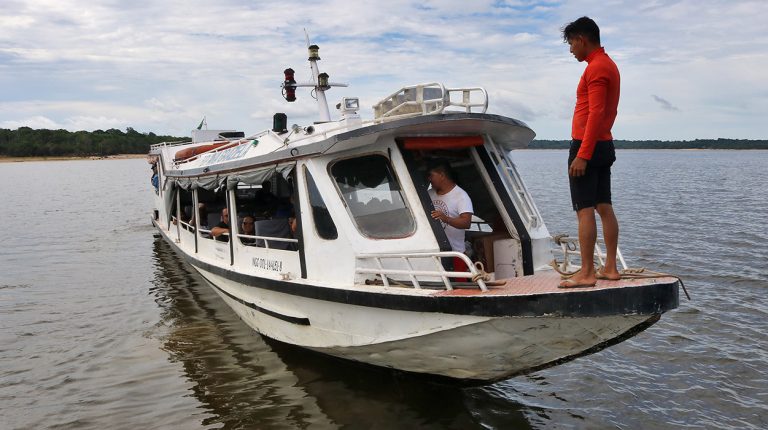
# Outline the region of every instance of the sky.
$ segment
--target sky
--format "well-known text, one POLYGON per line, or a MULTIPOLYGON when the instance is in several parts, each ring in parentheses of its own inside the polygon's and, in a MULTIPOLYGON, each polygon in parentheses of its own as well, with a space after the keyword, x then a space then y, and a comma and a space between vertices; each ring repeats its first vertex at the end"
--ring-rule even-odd
POLYGON ((286 103, 280 90, 285 67, 295 68, 297 82, 311 80, 304 29, 320 48, 320 70, 329 74, 333 82, 349 83, 348 88, 334 88, 327 92, 333 120, 339 117, 333 106, 343 97, 360 97, 363 118, 372 118, 372 105, 406 85, 438 81, 448 87, 483 87, 489 92, 489 112, 525 121, 541 139, 569 139, 576 86, 586 64, 575 61, 561 37, 561 27, 583 15, 593 18, 601 28, 602 44, 621 71, 621 100, 613 134, 615 139, 685 140, 719 138, 768 139, 768 1, 682 0, 519 1, 515 0, 356 0, 278 1, 119 0, 1 0, 0 5, 0 128, 32 127, 75 131, 117 128, 187 137, 204 116, 210 129, 239 129, 250 135, 271 127, 273 113, 286 112, 289 124, 307 125, 319 119, 315 100, 307 89, 298 89, 296 103, 286 103))

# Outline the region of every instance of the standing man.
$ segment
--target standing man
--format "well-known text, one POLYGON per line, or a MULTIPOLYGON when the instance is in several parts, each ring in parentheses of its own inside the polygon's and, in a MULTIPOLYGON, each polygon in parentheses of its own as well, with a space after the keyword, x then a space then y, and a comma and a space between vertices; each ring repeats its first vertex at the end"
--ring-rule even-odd
MULTIPOLYGON (((428 179, 432 187, 428 191, 435 210, 431 212, 432 218, 440 221, 453 251, 460 252, 465 252, 465 230, 470 227, 473 210, 472 202, 468 194, 455 183, 455 179, 448 164, 440 164, 430 169, 428 179)), ((465 271, 469 269, 461 258, 453 257, 451 267, 446 267, 447 270, 460 271, 465 271)))
POLYGON ((570 51, 579 62, 587 61, 587 65, 577 87, 575 108, 572 123, 572 136, 568 164, 568 171, 573 208, 577 213, 582 268, 573 277, 560 283, 561 287, 593 286, 599 279, 620 279, 616 264, 619 227, 611 202, 610 169, 615 159, 615 151, 611 130, 616 117, 620 91, 620 75, 617 67, 601 46, 599 28, 593 20, 587 17, 582 17, 565 26, 562 32, 563 40, 570 45, 570 51), (596 273, 594 266, 594 251, 597 234, 595 211, 601 216, 607 256, 604 269, 596 273))

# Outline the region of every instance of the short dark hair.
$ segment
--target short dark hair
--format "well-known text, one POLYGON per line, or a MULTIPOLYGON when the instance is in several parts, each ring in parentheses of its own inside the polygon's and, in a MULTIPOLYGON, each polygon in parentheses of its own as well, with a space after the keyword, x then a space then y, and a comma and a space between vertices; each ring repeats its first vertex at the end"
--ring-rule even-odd
POLYGON ((449 179, 454 182, 456 182, 456 176, 455 172, 452 167, 448 162, 444 161, 437 161, 433 163, 428 167, 428 173, 433 171, 437 172, 442 173, 449 179))
POLYGON ((591 42, 600 45, 600 31, 598 26, 595 21, 585 16, 583 16, 565 26, 562 30, 563 39, 567 44, 574 36, 584 36, 591 42))

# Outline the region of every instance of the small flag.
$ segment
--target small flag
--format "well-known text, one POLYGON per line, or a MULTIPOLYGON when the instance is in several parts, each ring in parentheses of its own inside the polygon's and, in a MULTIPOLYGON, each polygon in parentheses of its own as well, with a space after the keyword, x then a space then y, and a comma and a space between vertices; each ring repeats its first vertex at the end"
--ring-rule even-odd
POLYGON ((206 130, 207 128, 206 117, 204 116, 200 123, 197 127, 197 130, 201 130, 204 124, 206 126, 206 130))

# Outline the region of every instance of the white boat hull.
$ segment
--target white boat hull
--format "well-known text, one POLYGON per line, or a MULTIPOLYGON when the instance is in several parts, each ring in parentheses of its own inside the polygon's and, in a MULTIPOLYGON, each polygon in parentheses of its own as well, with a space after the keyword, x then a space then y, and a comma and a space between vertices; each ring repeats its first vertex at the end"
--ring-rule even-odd
POLYGON ((358 306, 296 296, 241 284, 196 267, 228 305, 254 330, 270 338, 335 356, 378 366, 463 380, 493 381, 547 367, 579 356, 621 338, 638 326, 646 327, 658 319, 658 315, 615 315, 595 317, 521 317, 517 316, 487 317, 427 312, 414 312, 358 306), (304 325, 300 321, 312 321, 304 325))
MULTIPOLYGON (((198 148, 190 145, 159 145, 151 152, 167 179, 155 189, 154 222, 160 232, 210 283, 226 303, 255 331, 281 342, 364 363, 469 382, 497 380, 550 366, 596 351, 638 333, 658 320, 660 314, 678 306, 678 282, 676 278, 604 280, 586 288, 562 289, 560 276, 547 265, 553 259, 549 234, 507 152, 527 145, 535 134, 524 124, 510 118, 485 114, 457 113, 408 117, 349 129, 326 122, 289 135, 268 132, 225 144, 220 151, 177 160, 181 152, 198 148), (475 143, 452 152, 455 165, 464 169, 476 208, 492 233, 477 226, 472 239, 500 280, 491 289, 466 255, 454 253, 441 224, 431 216, 433 206, 424 177, 430 162, 443 161, 445 147, 465 142, 467 137, 475 143), (295 215, 290 236, 240 235, 241 214, 255 218, 251 224, 282 219, 261 210, 265 201, 251 190, 264 187, 270 177, 283 184, 283 199, 291 201, 295 215), (201 197, 233 226, 229 242, 212 240, 200 220, 207 214, 200 211, 201 197), (462 257, 472 270, 460 273, 443 271, 442 260, 462 257), (175 223, 175 214, 184 214, 185 207, 198 218, 191 224, 175 223), (266 244, 277 239, 293 242, 291 249, 266 244), (459 279, 473 279, 472 289, 459 289, 459 279), (236 237, 264 240, 263 244, 242 242, 236 237)), ((218 222, 209 217, 207 226, 218 222)))

